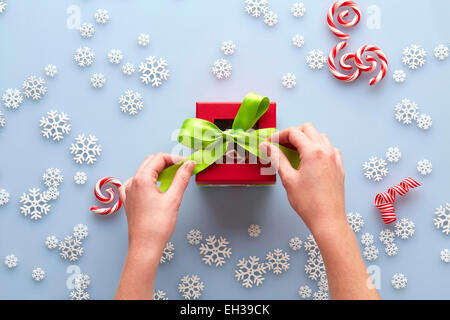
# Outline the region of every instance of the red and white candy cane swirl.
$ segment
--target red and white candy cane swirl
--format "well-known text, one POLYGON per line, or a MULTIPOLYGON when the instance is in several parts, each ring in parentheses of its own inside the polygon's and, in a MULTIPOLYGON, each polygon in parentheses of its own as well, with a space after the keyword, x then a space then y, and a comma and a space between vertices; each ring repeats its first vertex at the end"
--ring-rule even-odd
MULTIPOLYGON (((346 82, 350 82, 355 80, 361 75, 361 71, 357 66, 352 74, 345 74, 338 71, 336 67, 335 60, 338 53, 347 46, 347 41, 342 41, 335 46, 331 51, 328 58, 328 62, 329 68, 334 77, 342 81, 346 82)), ((342 56, 339 62, 340 67, 345 70, 352 70, 353 68, 351 65, 347 64, 347 60, 354 59, 356 54, 351 53, 347 53, 342 56)))
POLYGON ((117 198, 118 199, 113 206, 104 208, 96 206, 91 207, 90 210, 95 213, 102 215, 109 215, 119 210, 122 206, 122 202, 119 196, 116 196, 116 191, 111 188, 105 190, 107 195, 102 194, 102 189, 105 184, 111 184, 118 188, 119 188, 123 185, 118 179, 110 177, 106 177, 99 180, 98 181, 95 186, 94 193, 96 197, 100 202, 104 204, 108 204, 112 202, 117 198))
POLYGON ((354 16, 352 20, 344 20, 349 14, 349 10, 344 10, 338 14, 337 19, 340 25, 347 28, 352 27, 358 24, 360 20, 361 16, 361 11, 359 7, 354 1, 341 0, 334 3, 330 8, 327 15, 327 21, 329 29, 339 38, 343 40, 349 39, 349 35, 339 30, 336 26, 334 22, 334 13, 342 7, 350 7, 355 12, 354 16))
POLYGON ((380 211, 384 223, 388 224, 392 223, 396 221, 396 217, 394 205, 393 205, 396 199, 396 194, 399 194, 401 196, 405 195, 411 189, 421 186, 420 183, 411 178, 406 178, 400 183, 390 188, 385 192, 377 194, 375 198, 374 204, 380 211))
POLYGON ((378 83, 385 77, 387 70, 388 64, 387 59, 383 51, 381 51, 378 47, 371 45, 365 45, 357 50, 355 57, 355 62, 357 66, 361 71, 366 72, 371 72, 375 70, 377 66, 376 59, 371 55, 365 56, 365 61, 371 63, 369 66, 364 64, 363 57, 364 53, 373 52, 377 56, 381 63, 380 71, 376 76, 370 79, 369 83, 371 86, 378 83))

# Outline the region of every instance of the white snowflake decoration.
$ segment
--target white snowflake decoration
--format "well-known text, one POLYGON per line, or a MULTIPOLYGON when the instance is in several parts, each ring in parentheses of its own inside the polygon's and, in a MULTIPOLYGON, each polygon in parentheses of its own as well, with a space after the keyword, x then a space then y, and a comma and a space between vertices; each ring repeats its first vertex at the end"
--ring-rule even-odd
POLYGON ((77 290, 72 290, 69 295, 69 296, 71 300, 89 300, 90 298, 90 294, 85 291, 75 289, 77 290))
POLYGON ((70 147, 70 151, 74 156, 74 161, 79 164, 85 163, 89 165, 94 163, 97 159, 97 157, 101 155, 101 145, 97 145, 98 139, 94 135, 90 135, 89 134, 87 138, 83 133, 75 138, 75 142, 70 147))
POLYGON ((0 127, 4 127, 6 124, 6 118, 5 120, 4 115, 2 111, 0 111, 0 127))
POLYGON ((3 102, 6 108, 17 109, 21 105, 23 101, 23 97, 21 92, 17 89, 13 89, 11 88, 6 90, 2 97, 3 102))
POLYGON ((295 2, 291 8, 291 12, 294 17, 303 17, 306 12, 306 7, 305 9, 304 3, 300 2, 295 2))
POLYGON ((10 269, 17 267, 18 262, 18 258, 13 254, 12 254, 5 256, 5 260, 4 262, 6 266, 10 269))
POLYGON ((310 69, 322 69, 324 66, 327 60, 325 56, 322 51, 318 50, 311 50, 306 58, 306 62, 308 65, 310 69))
POLYGON ((395 234, 392 230, 389 229, 385 229, 381 231, 379 235, 379 239, 383 244, 387 245, 394 242, 395 234))
POLYGON ((37 282, 38 282, 42 281, 45 277, 45 272, 42 268, 38 267, 32 270, 32 278, 37 282))
POLYGON ((261 14, 265 14, 268 10, 268 0, 245 0, 245 9, 246 13, 252 16, 258 18, 261 14))
POLYGON ((100 24, 106 24, 109 20, 110 18, 109 13, 107 10, 103 9, 98 9, 94 15, 94 17, 97 23, 100 24))
POLYGON ((425 159, 423 160, 418 161, 417 165, 417 169, 420 174, 424 176, 427 175, 429 175, 432 171, 432 163, 428 160, 425 159))
POLYGON ((174 256, 174 250, 175 250, 174 246, 172 242, 168 242, 163 250, 162 254, 160 258, 160 264, 163 264, 171 260, 174 256))
POLYGON ((248 228, 248 233, 250 237, 257 238, 261 233, 261 227, 259 225, 255 224, 251 224, 248 228))
POLYGON ((392 286, 396 289, 402 289, 406 287, 407 283, 408 280, 407 280, 406 276, 400 273, 396 274, 394 274, 391 281, 392 286))
POLYGON ((167 297, 165 292, 161 290, 156 290, 158 291, 154 292, 153 296, 153 300, 168 300, 168 297, 167 297))
POLYGON ((259 263, 260 259, 254 256, 249 256, 248 259, 244 258, 238 261, 237 267, 239 268, 235 270, 235 276, 237 280, 242 282, 242 286, 246 288, 251 288, 255 285, 258 286, 262 284, 264 280, 265 280, 263 276, 266 272, 267 266, 265 263, 259 263))
POLYGON ((316 291, 313 295, 313 300, 328 300, 329 298, 329 296, 327 292, 320 290, 318 291, 316 291))
POLYGON ((139 46, 146 47, 149 45, 150 41, 150 36, 148 34, 142 33, 138 36, 137 41, 139 46))
POLYGON ((434 219, 434 224, 437 229, 442 229, 442 232, 449 236, 450 232, 450 203, 446 203, 445 207, 441 205, 440 207, 436 209, 435 213, 437 217, 437 218, 434 219))
POLYGON ((42 178, 44 182, 45 185, 50 188, 52 187, 56 188, 60 185, 63 180, 63 176, 61 170, 57 168, 48 168, 43 174, 42 178))
POLYGON ((45 67, 45 72, 46 76, 50 78, 54 78, 58 71, 56 66, 54 65, 50 64, 45 67))
POLYGON ((106 82, 105 76, 103 74, 99 74, 95 73, 97 74, 93 74, 91 78, 90 77, 91 86, 94 88, 103 88, 106 82))
POLYGON ((302 287, 301 285, 298 291, 299 296, 304 299, 310 298, 312 294, 312 289, 307 285, 303 285, 302 287))
POLYGON ((59 141, 63 139, 64 135, 68 135, 71 130, 71 124, 69 123, 70 119, 68 115, 63 112, 59 112, 55 110, 50 110, 52 111, 47 112, 47 117, 42 117, 40 121, 41 132, 43 136, 47 139, 52 138, 53 141, 59 141))
POLYGON ((376 182, 382 180, 388 173, 388 169, 386 166, 386 162, 384 159, 380 159, 376 157, 371 157, 368 161, 363 164, 364 175, 367 179, 372 180, 376 182))
POLYGON ((393 74, 393 78, 395 82, 399 83, 403 83, 406 79, 406 73, 402 70, 395 70, 393 74))
POLYGON ((75 237, 71 236, 66 236, 63 241, 59 243, 59 249, 60 255, 62 259, 72 261, 76 261, 83 255, 84 251, 81 240, 75 237))
POLYGON ((186 237, 190 245, 199 245, 201 242, 203 238, 202 234, 199 230, 195 229, 189 231, 186 237))
POLYGON ((297 251, 301 249, 303 244, 299 237, 294 237, 289 240, 289 246, 293 251, 297 251))
POLYGON ((8 191, 4 189, 0 189, 0 206, 6 205, 9 201, 10 199, 10 195, 8 191))
POLYGON ((416 120, 417 124, 418 127, 424 130, 427 130, 431 128, 432 124, 432 119, 429 115, 425 114, 421 114, 416 120))
POLYGON ((418 116, 418 109, 419 109, 418 105, 414 102, 413 102, 408 99, 403 99, 402 101, 395 106, 395 117, 398 121, 403 123, 404 124, 408 125, 413 121, 411 120, 416 120, 418 116))
POLYGON ((80 31, 81 37, 86 38, 92 38, 95 33, 95 29, 93 25, 94 24, 88 23, 83 23, 80 28, 80 31))
POLYGON ((48 201, 50 201, 58 199, 60 194, 57 188, 55 187, 51 187, 44 191, 43 193, 43 197, 48 201))
POLYGON ((270 11, 264 14, 264 22, 267 26, 272 27, 278 24, 278 15, 275 13, 271 11, 270 11))
POLYGON ((224 41, 221 46, 221 51, 222 51, 224 55, 231 55, 235 53, 236 45, 231 40, 229 41, 224 41))
POLYGON ((0 1, 0 13, 2 13, 6 10, 7 4, 6 2, 2 1, 0 1))
POLYGON ((112 49, 108 54, 108 59, 111 64, 120 64, 123 59, 123 55, 121 51, 117 49, 112 49))
POLYGON ((396 221, 395 225, 395 230, 396 236, 402 239, 407 239, 414 235, 415 231, 415 225, 412 221, 405 218, 401 218, 403 219, 396 221))
POLYGON ((46 83, 44 79, 35 77, 36 76, 31 76, 27 78, 27 80, 23 82, 22 87, 25 97, 29 99, 38 100, 42 98, 47 92, 46 83))
POLYGON ((306 239, 304 243, 304 248, 307 253, 310 257, 319 257, 321 256, 319 248, 313 236, 311 235, 309 235, 306 239))
POLYGON ((371 234, 366 232, 362 235, 360 240, 363 245, 368 246, 373 244, 374 242, 374 236, 371 234))
POLYGON ((227 79, 231 76, 232 66, 226 59, 222 59, 215 61, 212 68, 212 73, 215 75, 216 79, 227 79))
POLYGON ((202 292, 204 289, 204 283, 200 281, 200 278, 196 275, 189 276, 187 275, 182 278, 180 283, 178 285, 178 290, 180 294, 182 294, 183 297, 188 300, 195 299, 199 299, 201 296, 202 292))
POLYGON ((398 163, 401 158, 402 154, 399 149, 398 147, 389 147, 385 154, 387 161, 391 162, 392 163, 398 163))
POLYGON ((302 48, 305 43, 304 37, 298 34, 297 34, 290 40, 292 41, 292 45, 298 48, 302 48))
POLYGON ((82 224, 79 224, 75 226, 74 225, 73 232, 74 237, 79 238, 77 239, 83 240, 87 238, 88 234, 88 228, 86 225, 82 224))
POLYGON ((130 63, 127 63, 122 66, 122 71, 124 75, 130 76, 134 74, 135 72, 135 67, 134 65, 130 63))
POLYGON ((74 175, 74 180, 77 185, 83 185, 85 184, 87 180, 87 176, 85 172, 76 172, 75 177, 74 175))
POLYGON ((58 247, 59 242, 55 235, 51 235, 53 236, 48 236, 45 241, 45 244, 48 249, 54 249, 58 247))
POLYGON ((363 255, 368 261, 372 261, 377 259, 379 255, 379 250, 373 245, 369 245, 371 246, 366 246, 363 251, 363 255))
POLYGON ((328 281, 327 277, 322 277, 317 283, 317 285, 320 291, 324 291, 327 292, 329 288, 328 285, 328 281))
POLYGON ((147 85, 151 83, 152 87, 158 87, 162 84, 163 80, 167 80, 169 76, 169 71, 167 68, 168 64, 163 58, 159 58, 159 59, 154 56, 149 56, 145 60, 139 64, 138 70, 141 75, 140 78, 142 83, 147 85))
POLYGON ((448 263, 450 262, 450 251, 449 249, 445 249, 440 252, 440 257, 443 262, 448 263))
POLYGON ((94 52, 88 47, 84 47, 82 48, 78 48, 75 53, 74 55, 74 59, 78 66, 81 67, 87 67, 91 65, 93 63, 95 56, 94 52))
POLYGON ((74 285, 75 289, 85 291, 90 286, 91 282, 90 277, 86 274, 81 274, 81 273, 77 275, 74 280, 74 285))
POLYGON ((143 107, 143 99, 141 94, 137 92, 135 92, 131 90, 127 90, 124 94, 119 97, 120 110, 125 113, 129 113, 131 115, 136 115, 143 107))
POLYGON ((46 197, 36 188, 30 189, 28 194, 24 193, 21 197, 20 202, 22 204, 20 208, 21 211, 24 216, 30 216, 30 220, 36 220, 40 219, 45 215, 49 213, 51 206, 47 203, 48 201, 46 197))
POLYGON ((268 269, 268 270, 272 270, 274 274, 280 274, 288 270, 290 267, 289 260, 290 262, 290 257, 287 253, 280 249, 274 249, 274 250, 267 253, 266 256, 266 262, 268 269))
POLYGON ((231 259, 231 248, 228 247, 229 243, 226 238, 220 236, 217 240, 214 235, 205 239, 206 244, 202 243, 199 248, 200 254, 204 263, 210 266, 214 263, 216 267, 221 267, 226 263, 226 259, 231 259))
POLYGON ((354 232, 359 232, 362 228, 364 225, 364 221, 362 217, 359 213, 355 213, 349 212, 347 215, 347 220, 350 226, 354 232))
POLYGON ((307 274, 310 279, 313 280, 318 280, 326 276, 326 272, 322 256, 320 255, 315 257, 311 256, 307 259, 307 262, 304 267, 305 274, 307 274))
POLYGON ((426 56, 427 54, 424 49, 417 45, 413 45, 410 47, 406 47, 403 51, 402 60, 403 64, 407 65, 410 69, 418 69, 416 68, 421 67, 425 64, 426 60, 426 56))
POLYGON ((294 74, 288 73, 284 75, 283 75, 281 80, 283 87, 290 89, 296 86, 296 77, 294 74))
POLYGON ((439 44, 434 50, 434 54, 437 59, 442 61, 448 58, 449 56, 449 48, 446 46, 442 44, 439 44))
POLYGON ((397 254, 398 252, 398 248, 396 244, 392 242, 393 243, 388 243, 385 248, 385 251, 388 256, 393 256, 397 254))

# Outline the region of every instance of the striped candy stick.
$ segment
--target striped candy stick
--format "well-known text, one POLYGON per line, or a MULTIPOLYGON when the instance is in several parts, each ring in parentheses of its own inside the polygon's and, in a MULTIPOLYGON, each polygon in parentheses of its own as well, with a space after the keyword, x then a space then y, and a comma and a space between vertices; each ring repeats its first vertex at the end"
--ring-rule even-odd
POLYGON ((112 202, 117 198, 116 202, 113 206, 109 207, 104 207, 106 208, 95 206, 91 207, 90 210, 95 213, 102 215, 109 215, 119 210, 122 206, 122 202, 118 194, 115 190, 111 188, 105 189, 106 195, 102 193, 103 186, 107 184, 111 184, 117 188, 121 188, 122 184, 118 179, 110 177, 106 177, 98 180, 95 186, 94 193, 96 197, 100 202, 104 204, 108 204, 112 202))
POLYGON ((328 26, 332 33, 342 40, 348 40, 350 36, 347 34, 339 30, 336 26, 334 22, 334 16, 337 10, 343 7, 347 7, 351 8, 354 12, 354 16, 352 20, 346 20, 349 14, 349 10, 345 10, 339 13, 337 17, 339 24, 346 28, 352 27, 358 24, 360 20, 361 16, 361 11, 359 7, 354 1, 341 0, 334 3, 330 8, 327 14, 327 20, 328 26))

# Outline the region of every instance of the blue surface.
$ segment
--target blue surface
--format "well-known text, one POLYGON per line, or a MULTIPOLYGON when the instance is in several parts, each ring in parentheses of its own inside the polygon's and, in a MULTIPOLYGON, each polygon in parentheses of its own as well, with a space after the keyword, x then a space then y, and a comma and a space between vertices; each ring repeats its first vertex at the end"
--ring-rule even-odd
MULTIPOLYGON (((375 263, 381 270, 381 296, 390 299, 421 298, 450 298, 449 266, 440 261, 439 252, 449 246, 449 238, 432 226, 435 207, 449 201, 450 173, 448 164, 450 136, 447 121, 450 117, 448 81, 450 59, 441 62, 434 58, 432 50, 440 43, 448 44, 449 1, 359 1, 363 12, 362 22, 351 31, 350 47, 354 49, 368 42, 379 45, 389 58, 390 72, 377 87, 369 87, 367 76, 352 84, 344 84, 332 78, 327 70, 314 71, 307 68, 305 58, 310 49, 320 49, 327 53, 337 41, 326 28, 325 14, 332 1, 304 0, 308 12, 302 19, 296 19, 290 15, 291 1, 272 1, 271 6, 279 16, 280 23, 272 29, 243 11, 243 1, 178 1, 89 1, 36 1, 9 1, 7 9, 0 17, 0 91, 20 86, 28 75, 44 76, 43 68, 50 62, 58 67, 60 73, 53 79, 47 79, 48 93, 40 102, 27 101, 16 111, 1 109, 6 115, 8 125, 0 131, 0 188, 6 188, 12 196, 10 203, 0 209, 0 259, 13 252, 20 258, 19 266, 14 271, 0 265, 0 298, 63 299, 68 297, 66 268, 71 265, 44 246, 45 237, 52 234, 60 238, 69 234, 76 223, 87 223, 90 235, 84 242, 85 253, 78 266, 94 280, 88 292, 96 299, 111 299, 116 289, 127 247, 127 226, 124 212, 106 218, 93 215, 87 210, 95 201, 92 190, 97 178, 112 175, 124 180, 133 174, 148 153, 170 152, 175 144, 170 137, 186 118, 194 116, 196 101, 239 101, 250 91, 265 94, 278 104, 278 127, 283 128, 311 121, 323 132, 327 132, 335 145, 342 149, 345 161, 348 211, 360 212, 367 223, 362 231, 377 234, 384 227, 377 211, 372 205, 374 195, 408 176, 417 177, 416 161, 426 158, 433 162, 433 174, 420 179, 425 185, 399 201, 397 207, 399 216, 410 218, 416 223, 416 233, 410 241, 397 240, 400 251, 396 257, 387 257, 383 252, 375 263), (60 189, 61 197, 53 203, 51 213, 36 223, 19 212, 19 196, 32 187, 44 188, 40 176, 49 166, 63 169, 65 180, 60 189), (121 49, 125 56, 124 62, 138 63, 150 55, 167 58, 171 75, 161 88, 143 86, 135 74, 131 79, 123 75, 120 68, 107 63, 106 54, 112 48, 121 49), (381 183, 375 183, 364 179, 361 166, 371 155, 382 156, 389 146, 398 146, 403 154, 402 162, 389 166, 390 173, 381 183), (399 124, 393 117, 393 106, 405 97, 417 102, 423 112, 431 115, 435 123, 429 132, 399 124), (96 134, 104 151, 95 166, 81 166, 74 163, 68 149, 78 133, 96 134), (52 143, 40 135, 39 120, 51 108, 66 112, 71 117, 72 133, 60 143, 52 143), (220 45, 223 40, 233 40, 237 46, 236 54, 228 58, 233 66, 232 78, 217 82, 210 72, 211 64, 222 56, 220 45), (93 39, 83 40, 77 31, 66 28, 66 9, 73 3, 81 8, 81 22, 93 22, 97 31, 93 39), (428 52, 427 64, 419 70, 411 71, 401 64, 401 49, 413 43, 421 44, 428 52), (117 99, 128 88, 144 94, 144 110, 136 118, 120 113, 117 99), (80 69, 73 61, 73 53, 79 46, 89 46, 96 52, 96 60, 90 68, 80 69), (380 8, 381 29, 369 29, 366 25, 368 7, 375 4, 380 8), (390 284, 392 273, 403 272, 409 280, 407 289, 395 291, 390 284), (108 9, 112 19, 105 27, 94 24, 93 14, 98 7, 108 9), (89 78, 92 73, 103 73, 108 81, 102 91, 90 88, 89 78), (282 87, 279 78, 288 71, 297 75, 297 87, 291 91, 282 87), (31 271, 36 265, 46 269, 47 278, 39 284, 32 280, 31 271), (399 68, 406 70, 408 77, 404 84, 396 84, 392 79, 392 71, 399 68), (85 186, 75 185, 72 178, 76 171, 86 171, 89 179, 85 186), (292 47, 290 38, 297 33, 305 35, 306 45, 300 49, 292 47), (141 32, 150 33, 151 43, 148 48, 138 47, 136 39, 141 32)), ((316 288, 304 275, 305 252, 291 253, 291 269, 281 276, 267 275, 262 287, 245 289, 233 278, 237 259, 250 255, 264 257, 266 252, 279 247, 288 250, 288 239, 293 236, 305 237, 310 233, 290 207, 279 181, 275 188, 201 188, 191 183, 184 197, 176 230, 172 238, 176 248, 174 259, 158 269, 156 288, 166 291, 170 299, 180 298, 176 287, 182 275, 197 273, 206 284, 202 298, 297 299, 297 288, 304 283, 316 288), (198 228, 205 234, 223 235, 231 241, 232 259, 222 268, 218 269, 203 264, 196 249, 187 243, 184 236, 191 228, 198 228), (246 229, 252 222, 261 225, 264 232, 258 239, 250 240, 246 229)), ((376 245, 382 251, 383 245, 377 240, 376 245)))

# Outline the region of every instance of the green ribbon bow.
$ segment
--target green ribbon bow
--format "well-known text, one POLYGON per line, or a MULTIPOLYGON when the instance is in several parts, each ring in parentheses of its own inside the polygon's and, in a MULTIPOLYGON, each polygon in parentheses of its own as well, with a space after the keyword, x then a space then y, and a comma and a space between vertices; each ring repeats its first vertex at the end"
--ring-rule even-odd
MULTIPOLYGON (((179 167, 185 162, 191 160, 195 161, 196 165, 192 174, 196 174, 213 164, 226 153, 229 143, 235 143, 257 157, 268 161, 265 155, 260 152, 258 147, 260 143, 267 140, 272 134, 276 132, 276 128, 268 128, 253 130, 252 129, 259 119, 268 109, 271 101, 266 97, 253 93, 249 93, 244 99, 233 122, 232 129, 223 131, 214 124, 208 121, 196 118, 191 118, 184 121, 178 136, 178 141, 182 144, 196 151, 183 160, 165 169, 159 174, 160 190, 164 192, 169 188, 179 167)), ((286 156, 294 168, 298 168, 300 160, 298 152, 280 145, 277 145, 286 156)))

